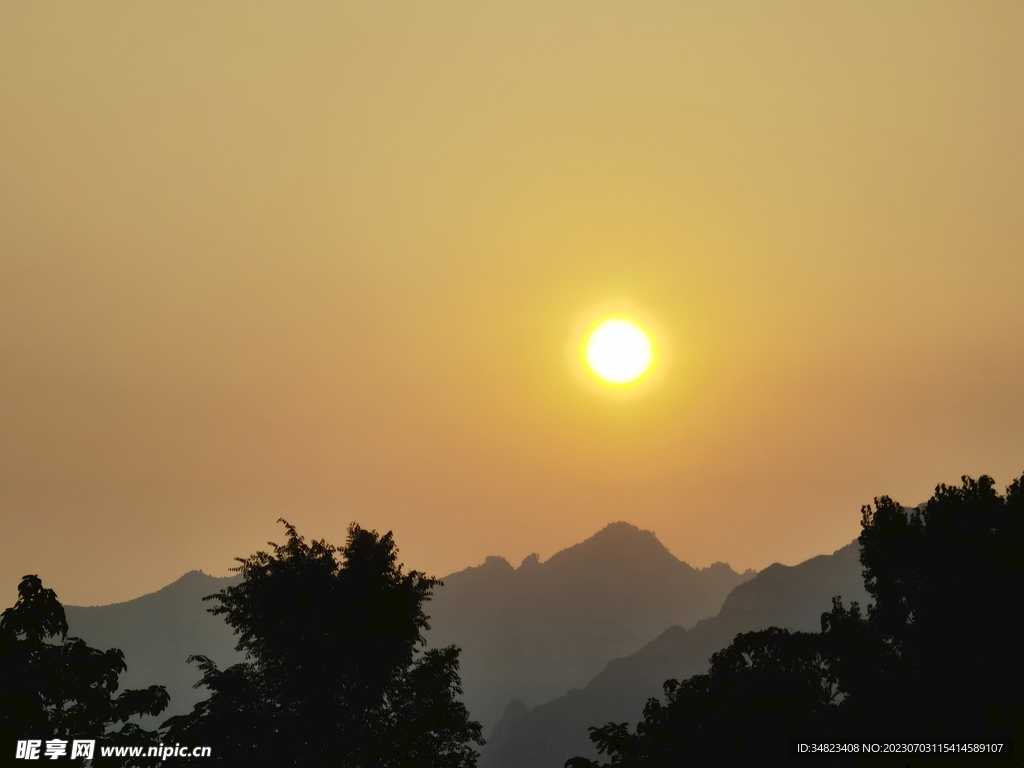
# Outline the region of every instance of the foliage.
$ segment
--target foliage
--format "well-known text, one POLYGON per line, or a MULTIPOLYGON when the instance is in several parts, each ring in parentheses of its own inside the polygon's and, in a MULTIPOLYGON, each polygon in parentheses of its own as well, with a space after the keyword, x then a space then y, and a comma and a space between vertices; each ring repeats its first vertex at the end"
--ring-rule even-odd
POLYGON ((874 509, 862 509, 862 558, 866 587, 876 603, 869 607, 869 628, 877 642, 891 651, 882 696, 871 702, 852 697, 848 705, 857 719, 879 726, 878 719, 897 717, 921 736, 936 735, 954 729, 963 734, 980 735, 1019 728, 1024 667, 1019 651, 1020 629, 1024 624, 1024 488, 1019 478, 1007 490, 1005 498, 996 492, 992 478, 984 476, 976 480, 964 476, 961 487, 941 485, 925 506, 908 512, 887 497, 876 500, 874 509))
MULTIPOLYGON (((0 614, 0 744, 4 751, 0 760, 13 758, 15 741, 27 739, 97 739, 106 745, 130 744, 135 745, 156 744, 155 735, 128 720, 139 714, 157 715, 166 708, 169 698, 162 685, 140 690, 125 690, 115 697, 120 673, 126 669, 123 654, 118 648, 102 651, 89 647, 82 639, 69 637, 65 613, 53 590, 44 588, 38 575, 24 576, 19 586, 17 603, 0 614)), ((97 747, 96 765, 104 764, 97 747)))
MULTIPOLYGON (((663 685, 667 703, 651 697, 644 709, 644 718, 632 735, 626 723, 611 723, 602 728, 592 728, 592 737, 601 752, 612 755, 611 765, 625 767, 676 768, 682 754, 699 765, 734 764, 757 765, 772 754, 763 748, 781 733, 791 729, 804 717, 821 711, 832 703, 836 691, 825 679, 824 660, 816 648, 815 635, 771 628, 738 635, 731 645, 713 655, 709 673, 682 681, 670 680, 663 685)), ((594 764, 578 757, 566 764, 583 768, 594 764)))
POLYGON ((238 649, 246 653, 246 661, 220 671, 208 657, 194 657, 203 673, 202 683, 212 694, 189 714, 168 720, 166 741, 212 745, 214 762, 226 765, 363 766, 377 768, 423 765, 461 767, 475 765, 477 753, 468 746, 470 740, 482 745, 481 728, 456 698, 460 693, 457 647, 421 651, 428 623, 422 607, 439 581, 414 570, 404 574, 391 533, 382 536, 352 524, 345 546, 339 549, 322 540, 308 543, 283 520, 288 542, 239 561, 244 581, 211 597, 220 603, 210 611, 223 617, 239 636, 238 649))
MULTIPOLYGON (((910 511, 884 496, 862 510, 861 558, 867 591, 874 599, 865 618, 855 602, 848 609, 835 597, 832 610, 822 615, 822 631, 818 634, 790 633, 776 628, 737 636, 730 646, 712 656, 710 673, 664 684, 667 703, 650 698, 634 734, 625 723, 589 729, 600 752, 610 756, 612 766, 655 768, 680 764, 683 755, 697 764, 745 765, 770 764, 782 757, 785 737, 810 734, 832 740, 895 736, 928 739, 945 735, 964 740, 1024 735, 1020 690, 1024 690, 1024 662, 1018 649, 1024 619, 1024 476, 1013 483, 1001 497, 989 476, 975 480, 965 476, 960 487, 939 485, 928 503, 910 511)), ((573 757, 566 768, 598 768, 595 762, 573 757)))

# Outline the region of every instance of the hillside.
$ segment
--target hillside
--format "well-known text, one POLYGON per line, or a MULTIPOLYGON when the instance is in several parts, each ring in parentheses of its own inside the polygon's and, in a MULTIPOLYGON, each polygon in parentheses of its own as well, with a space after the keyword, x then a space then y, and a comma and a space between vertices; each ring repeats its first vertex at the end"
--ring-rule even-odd
POLYGON ((116 647, 124 651, 127 669, 120 679, 121 688, 143 687, 154 684, 166 685, 171 697, 171 708, 160 717, 143 719, 150 728, 169 716, 190 711, 194 703, 206 697, 206 691, 192 688, 201 675, 196 667, 185 662, 193 654, 207 655, 223 667, 242 658, 234 649, 236 638, 222 619, 207 613, 211 603, 201 599, 241 580, 239 576, 221 578, 210 576, 200 571, 191 571, 161 590, 123 603, 88 607, 65 606, 70 635, 81 637, 94 647, 102 649, 116 647))
POLYGON ((522 702, 509 703, 505 717, 494 727, 480 762, 481 768, 561 768, 566 759, 574 755, 596 756, 587 731, 588 726, 603 725, 610 721, 635 723, 640 720, 644 703, 649 697, 661 694, 662 683, 669 678, 683 679, 706 671, 710 655, 729 644, 736 634, 775 626, 804 631, 820 631, 820 615, 831 607, 831 597, 841 595, 846 603, 856 600, 865 605, 869 599, 863 587, 856 541, 830 555, 818 556, 795 566, 772 565, 731 591, 718 615, 701 621, 690 629, 674 625, 634 654, 613 660, 581 690, 573 689, 561 697, 528 711, 522 702))
MULTIPOLYGON (((490 730, 512 698, 536 705, 584 683, 600 671, 608 660, 640 649, 669 625, 689 625, 716 612, 731 589, 753 573, 741 575, 721 563, 699 571, 676 559, 652 534, 625 523, 614 523, 583 542, 558 553, 543 563, 534 555, 515 568, 502 558, 488 557, 482 565, 448 575, 424 610, 431 616, 430 644, 437 646, 454 643, 462 648, 461 672, 466 702, 473 717, 490 730)), ((123 688, 163 683, 171 693, 171 706, 161 718, 189 711, 206 693, 191 687, 200 678, 195 666, 184 662, 190 654, 206 654, 223 666, 238 661, 234 635, 219 617, 211 616, 201 598, 236 582, 239 577, 218 579, 194 570, 160 591, 117 605, 66 608, 71 632, 98 648, 118 647, 124 651, 129 672, 121 680, 123 688)))
POLYGON ((502 558, 490 557, 481 565, 448 576, 427 609, 432 618, 431 645, 457 644, 463 649, 461 665, 466 705, 488 732, 514 698, 532 707, 585 683, 603 669, 608 660, 637 651, 671 625, 691 626, 700 619, 716 614, 731 589, 754 574, 739 574, 720 562, 700 571, 675 558, 651 533, 621 521, 608 526, 585 541, 555 554, 543 563, 534 554, 515 568, 502 558))

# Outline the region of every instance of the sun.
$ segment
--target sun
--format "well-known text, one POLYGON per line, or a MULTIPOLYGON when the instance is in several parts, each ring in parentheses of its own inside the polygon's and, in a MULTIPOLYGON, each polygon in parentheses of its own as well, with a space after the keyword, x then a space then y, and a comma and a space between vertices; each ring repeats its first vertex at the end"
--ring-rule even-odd
POLYGON ((654 359, 654 350, 651 338, 638 324, 624 317, 612 317, 601 321, 588 335, 584 345, 584 360, 593 374, 605 383, 617 386, 629 385, 637 381, 649 371, 654 359))

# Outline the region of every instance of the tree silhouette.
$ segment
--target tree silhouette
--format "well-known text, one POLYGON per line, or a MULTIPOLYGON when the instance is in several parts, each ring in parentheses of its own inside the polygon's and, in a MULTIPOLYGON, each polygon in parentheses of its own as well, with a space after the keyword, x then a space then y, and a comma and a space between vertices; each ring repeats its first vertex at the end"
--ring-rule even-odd
MULTIPOLYGON (((739 634, 728 647, 712 655, 709 673, 682 681, 670 680, 664 684, 665 704, 656 698, 649 699, 635 733, 630 734, 627 723, 610 723, 602 728, 591 728, 591 737, 601 753, 612 755, 611 765, 626 768, 677 768, 683 757, 697 765, 770 765, 782 755, 780 749, 772 749, 781 735, 809 722, 833 703, 837 689, 830 683, 816 635, 771 628, 762 631, 739 634)), ((565 764, 574 768, 596 768, 597 763, 576 757, 565 764)))
POLYGON ((236 766, 363 766, 377 768, 428 766, 461 768, 475 765, 477 755, 468 742, 483 743, 480 727, 456 698, 461 693, 456 646, 422 651, 427 620, 422 607, 439 581, 414 570, 404 574, 391 533, 382 536, 352 524, 344 547, 338 549, 322 540, 308 543, 284 520, 288 541, 238 562, 244 581, 211 597, 220 603, 210 611, 223 617, 239 636, 237 648, 246 653, 246 661, 220 671, 208 657, 194 657, 204 675, 200 683, 211 691, 210 697, 196 705, 192 713, 167 720, 167 740, 213 746, 214 763, 236 766))
MULTIPOLYGON (((17 603, 0 614, 0 750, 0 765, 14 760, 16 740, 87 739, 97 740, 106 745, 129 744, 137 746, 157 743, 155 734, 129 721, 131 717, 142 714, 157 715, 166 708, 170 697, 162 686, 125 690, 115 697, 120 673, 126 670, 123 653, 117 649, 102 651, 92 648, 79 638, 69 637, 65 612, 53 590, 44 588, 38 576, 28 575, 19 583, 17 603)), ((94 765, 145 765, 155 761, 102 758, 97 747, 94 765)), ((72 764, 82 764, 82 759, 75 759, 72 764)))
MULTIPOLYGON (((1024 610, 1024 488, 1021 477, 1008 486, 1005 497, 995 492, 993 479, 984 475, 977 480, 964 476, 960 487, 939 485, 931 499, 920 508, 907 511, 887 496, 862 509, 861 561, 865 568, 865 586, 876 602, 868 610, 867 628, 875 647, 887 648, 890 656, 877 665, 885 668, 884 682, 872 701, 852 694, 846 705, 852 719, 877 726, 894 717, 924 737, 954 731, 966 737, 1019 730, 1022 722, 1021 690, 1024 683, 1024 666, 1019 649, 1024 610)), ((856 688, 853 675, 843 685, 856 688)))
MULTIPOLYGON (((781 762, 785 737, 808 734, 830 740, 899 738, 994 740, 1024 736, 1024 660, 1019 650, 1024 606, 1024 477, 1016 479, 1000 497, 988 475, 977 480, 964 476, 961 487, 938 485, 932 498, 918 509, 906 509, 888 497, 875 498, 874 506, 862 508, 861 558, 867 591, 874 599, 865 618, 855 602, 847 609, 838 597, 822 619, 819 634, 791 633, 776 628, 738 636, 729 647, 712 656, 710 673, 664 684, 667 703, 650 698, 634 734, 625 723, 589 729, 600 752, 611 757, 611 766, 659 768, 692 759, 698 764, 751 765, 781 762)), ((596 763, 577 756, 566 763, 567 768, 598 768, 596 763)))

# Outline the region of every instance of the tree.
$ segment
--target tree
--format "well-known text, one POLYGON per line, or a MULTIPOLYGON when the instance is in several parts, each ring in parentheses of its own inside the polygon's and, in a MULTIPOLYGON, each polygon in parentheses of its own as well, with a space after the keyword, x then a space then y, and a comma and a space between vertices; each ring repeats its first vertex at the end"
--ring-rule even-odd
MULTIPOLYGON (((610 723, 602 728, 591 728, 591 737, 601 753, 611 755, 611 766, 626 768, 677 768, 685 760, 695 765, 770 765, 783 756, 784 741, 779 735, 788 735, 797 727, 804 726, 833 703, 837 690, 830 684, 815 634, 773 628, 738 635, 728 647, 712 655, 709 672, 683 681, 669 680, 664 683, 665 705, 657 698, 649 699, 635 733, 629 733, 628 723, 610 723)), ((574 768, 598 768, 597 763, 576 757, 565 764, 574 768)))
POLYGON ((1018 650, 1024 616, 1024 477, 1015 480, 1001 497, 988 475, 975 480, 965 475, 960 486, 938 485, 932 498, 920 508, 907 510, 888 497, 876 498, 874 508, 862 508, 861 562, 865 567, 865 586, 876 602, 868 610, 867 632, 874 636, 874 646, 889 649, 883 685, 870 695, 852 696, 846 705, 857 720, 868 722, 895 718, 921 736, 956 732, 965 737, 1021 731, 1022 717, 1021 691, 1024 687, 1024 663, 1018 650))
POLYGON ((463 768, 475 765, 477 755, 468 742, 483 743, 480 724, 469 720, 467 709, 455 698, 461 693, 456 646, 422 651, 428 622, 422 606, 440 582, 417 571, 403 572, 391 532, 382 536, 352 524, 344 547, 339 549, 322 540, 308 543, 284 520, 288 541, 239 561, 244 581, 211 597, 219 602, 210 612, 223 616, 239 637, 237 649, 246 653, 246 661, 221 671, 209 658, 195 657, 211 695, 190 713, 167 721, 167 740, 213 746, 214 761, 231 766, 335 766, 381 768, 430 765, 463 768))
MULTIPOLYGON (((156 735, 129 721, 131 717, 142 714, 157 715, 166 708, 169 698, 165 688, 157 686, 139 690, 125 690, 115 697, 120 673, 126 670, 123 653, 117 649, 102 651, 92 648, 79 638, 69 637, 65 613, 53 590, 44 588, 38 576, 28 575, 19 583, 17 603, 0 614, 0 743, 4 752, 0 760, 13 759, 16 740, 86 739, 99 740, 105 744, 155 745, 156 735)), ((108 760, 106 764, 145 765, 146 760, 108 760)), ((97 750, 95 765, 105 764, 97 750)))

